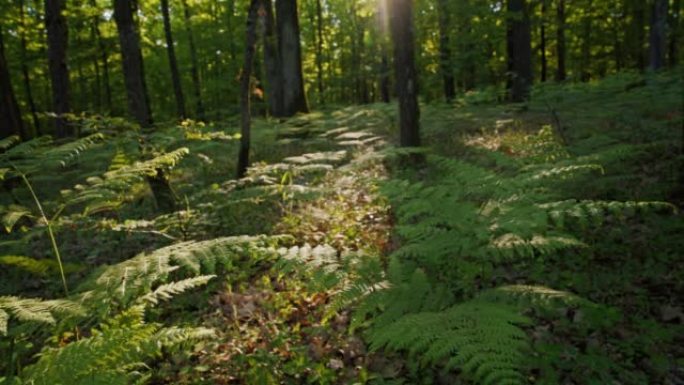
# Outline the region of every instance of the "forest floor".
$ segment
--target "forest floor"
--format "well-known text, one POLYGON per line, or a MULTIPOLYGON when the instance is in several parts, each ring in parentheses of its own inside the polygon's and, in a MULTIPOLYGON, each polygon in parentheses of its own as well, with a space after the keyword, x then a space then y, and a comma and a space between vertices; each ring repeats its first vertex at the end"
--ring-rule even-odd
MULTIPOLYGON (((489 92, 471 92, 452 104, 422 104, 422 150, 396 148, 396 106, 387 104, 332 108, 286 120, 258 119, 254 121, 253 165, 244 179, 231 179, 236 150, 235 121, 207 125, 188 121, 143 134, 127 130, 121 121, 84 120, 83 127, 102 126, 107 139, 79 147, 58 170, 37 169, 28 176, 53 223, 73 300, 88 308, 90 316, 40 329, 9 322, 11 340, 0 340, 0 351, 12 359, 0 363, 0 384, 12 384, 13 372, 40 384, 56 380, 32 367, 40 347, 47 347, 38 362, 51 370, 72 365, 65 350, 87 348, 78 368, 60 373, 74 383, 90 384, 91 376, 115 373, 157 384, 606 384, 684 384, 684 292, 681 151, 681 78, 667 73, 648 79, 628 73, 595 84, 537 87, 530 104, 502 105, 489 92), (148 301, 140 323, 213 329, 211 337, 182 343, 179 348, 160 348, 141 362, 125 360, 126 354, 107 355, 106 362, 123 361, 104 368, 96 350, 106 345, 82 343, 120 329, 128 333, 130 313, 142 300, 148 301), (173 189, 182 204, 170 213, 159 213, 139 159, 166 166, 173 189), (190 277, 209 285, 197 291, 195 282, 173 287, 174 279, 190 277), (423 159, 416 166, 406 159, 423 159)), ((7 235, 0 242, 7 255, 0 258, 0 306, 8 296, 62 298, 62 286, 43 220, 34 212, 30 195, 18 184, 6 185, 0 202, 7 235)), ((44 165, 56 154, 72 154, 74 149, 41 144, 22 148, 44 165)), ((129 340, 151 338, 133 334, 129 340)))

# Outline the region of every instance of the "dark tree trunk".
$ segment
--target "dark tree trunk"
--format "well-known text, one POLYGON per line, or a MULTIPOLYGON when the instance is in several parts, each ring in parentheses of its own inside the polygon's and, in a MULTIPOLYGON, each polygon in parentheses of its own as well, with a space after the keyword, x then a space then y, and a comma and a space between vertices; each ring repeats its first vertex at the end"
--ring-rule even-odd
POLYGON ((546 15, 547 5, 546 0, 541 0, 541 12, 540 35, 540 47, 541 69, 541 82, 546 82, 547 78, 547 74, 548 68, 546 52, 546 15))
POLYGON ((143 60, 140 47, 140 39, 133 15, 135 11, 134 0, 114 0, 114 16, 118 30, 121 48, 124 78, 127 94, 129 109, 130 113, 142 127, 149 127, 153 124, 149 102, 149 98, 144 73, 144 69, 143 60))
POLYGON ((664 67, 665 65, 667 45, 667 30, 668 0, 654 0, 652 5, 650 35, 649 43, 650 59, 650 69, 655 71, 664 67))
MULTIPOLYGON (((95 74, 95 83, 92 91, 95 96, 95 103, 97 112, 102 112, 102 89, 101 85, 102 83, 100 71, 100 67, 98 59, 98 54, 93 59, 93 67, 95 74)), ((97 42, 97 35, 95 31, 95 27, 91 22, 90 29, 90 38, 92 42, 97 42)))
POLYGON ((278 45, 281 62, 283 87, 283 116, 291 116, 299 112, 309 112, 304 89, 301 61, 300 35, 297 11, 297 4, 296 0, 276 0, 276 21, 278 36, 278 45))
POLYGON ((645 5, 646 1, 642 0, 635 0, 631 2, 632 12, 632 23, 629 29, 630 30, 628 34, 627 39, 631 47, 634 47, 632 53, 633 59, 636 63, 637 68, 641 71, 645 70, 646 66, 646 60, 644 51, 646 14, 645 5))
POLYGON ((182 4, 184 9, 185 26, 189 44, 191 59, 191 72, 195 95, 196 103, 196 115, 199 120, 205 120, 205 111, 202 99, 201 90, 201 84, 199 72, 198 57, 191 25, 191 18, 190 9, 187 3, 187 0, 182 0, 182 4))
POLYGON ((257 19, 260 9, 263 5, 262 0, 251 0, 247 18, 245 52, 243 66, 240 79, 241 119, 241 142, 236 172, 237 178, 241 178, 245 175, 249 162, 251 123, 250 105, 251 81, 252 68, 256 50, 257 31, 256 30, 257 19))
POLYGON ((557 50, 557 65, 556 80, 560 82, 566 80, 566 47, 565 30, 566 26, 565 5, 565 0, 558 0, 557 11, 557 34, 556 38, 557 50))
POLYGON ((529 12, 526 0, 508 0, 507 37, 508 69, 508 84, 509 100, 516 102, 521 102, 527 99, 532 81, 532 61, 531 38, 531 30, 529 12))
POLYGON ((169 3, 168 0, 161 0, 161 7, 163 18, 165 37, 167 46, 167 50, 174 93, 176 104, 177 114, 179 118, 184 119, 187 117, 185 107, 185 102, 181 84, 180 74, 179 73, 171 27, 169 7, 169 3))
MULTIPOLYGON (((584 83, 591 79, 591 73, 590 69, 591 61, 592 28, 592 20, 591 16, 586 15, 583 19, 582 24, 582 38, 581 51, 580 72, 581 79, 584 83)), ((591 0, 589 4, 591 8, 591 0)))
MULTIPOLYGON (((112 96, 110 84, 109 72, 108 51, 102 38, 99 25, 100 23, 100 17, 96 15, 92 17, 92 27, 96 40, 102 66, 103 73, 102 73, 105 95, 106 110, 111 113, 112 109, 112 96)), ((97 6, 95 0, 91 0, 90 3, 93 8, 97 6)))
POLYGON ((669 26, 670 34, 669 48, 668 53, 669 63, 670 67, 675 67, 678 62, 677 54, 678 56, 679 32, 680 14, 681 8, 681 4, 680 0, 674 0, 673 3, 669 26))
POLYGON ((317 31, 316 52, 317 83, 318 91, 319 95, 319 102, 322 106, 325 102, 324 94, 323 73, 323 16, 321 0, 316 0, 316 27, 317 31))
POLYGON ((394 50, 395 72, 397 91, 399 102, 400 126, 400 146, 411 147, 420 146, 420 112, 418 102, 418 83, 415 65, 415 58, 413 12, 413 0, 395 0, 390 8, 391 14, 390 24, 394 50))
POLYGON ((391 99, 390 72, 391 72, 387 50, 383 45, 381 57, 380 70, 380 93, 382 102, 386 103, 390 103, 391 99))
POLYGON ((39 120, 35 103, 33 96, 31 84, 28 67, 27 42, 26 35, 25 15, 24 6, 25 8, 24 0, 20 0, 19 5, 21 33, 20 32, 21 68, 25 92, 31 114, 36 135, 39 136, 42 134, 39 120))
POLYGON ((269 105, 269 111, 272 116, 282 116, 283 112, 282 100, 283 102, 282 75, 280 61, 275 30, 275 21, 272 0, 264 0, 264 24, 265 28, 264 35, 264 62, 266 70, 267 88, 267 98, 269 105))
POLYGON ((0 102, 0 139, 13 135, 19 135, 23 140, 27 138, 20 112, 11 83, 11 79, 5 54, 4 44, 1 29, 0 32, 0 97, 2 98, 0 102))
POLYGON ((448 0, 438 0, 437 6, 438 4, 439 32, 439 42, 440 64, 440 69, 442 73, 444 94, 446 101, 451 102, 455 97, 455 81, 453 73, 451 58, 451 53, 449 33, 450 27, 450 13, 448 0))
POLYGON ((64 13, 66 6, 66 0, 45 0, 45 22, 47 31, 48 45, 48 60, 50 76, 52 88, 52 97, 53 111, 58 115, 55 121, 56 137, 65 137, 72 134, 71 129, 66 118, 62 115, 70 112, 70 90, 69 73, 67 65, 68 28, 64 13))

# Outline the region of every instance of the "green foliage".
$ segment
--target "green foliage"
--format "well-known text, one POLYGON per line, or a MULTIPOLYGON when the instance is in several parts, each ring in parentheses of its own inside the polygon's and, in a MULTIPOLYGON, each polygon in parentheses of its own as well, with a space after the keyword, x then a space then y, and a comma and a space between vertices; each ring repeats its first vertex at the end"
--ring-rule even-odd
POLYGON ((53 325, 56 323, 55 314, 82 315, 85 309, 77 303, 67 300, 46 300, 22 298, 10 296, 0 297, 0 334, 5 335, 8 333, 8 327, 10 319, 13 318, 21 322, 31 322, 48 324, 53 325))
POLYGON ((145 372, 144 361, 160 356, 165 350, 181 347, 184 343, 214 337, 213 330, 203 328, 162 327, 158 324, 145 322, 145 307, 136 305, 112 318, 97 329, 93 329, 90 337, 84 338, 60 348, 49 348, 43 351, 38 361, 24 370, 21 376, 27 384, 116 384, 145 383, 149 377, 145 372))
POLYGON ((465 377, 479 384, 527 384, 521 369, 525 366, 525 355, 528 350, 525 333, 518 326, 530 324, 530 320, 518 314, 516 309, 507 307, 501 304, 481 301, 469 301, 438 312, 423 312, 415 313, 399 318, 396 322, 373 332, 370 338, 371 349, 407 350, 411 358, 419 359, 422 365, 433 365, 444 364, 449 369, 460 368, 465 377))

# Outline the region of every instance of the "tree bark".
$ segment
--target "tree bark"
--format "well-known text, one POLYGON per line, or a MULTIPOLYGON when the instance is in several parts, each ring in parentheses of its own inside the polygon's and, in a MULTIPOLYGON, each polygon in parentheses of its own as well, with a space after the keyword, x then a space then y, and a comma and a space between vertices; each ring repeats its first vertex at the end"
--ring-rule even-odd
POLYGON ((442 73, 444 95, 447 102, 451 102, 455 97, 455 81, 452 67, 450 41, 449 35, 450 23, 450 13, 448 0, 438 0, 437 5, 438 9, 437 9, 439 21, 439 42, 440 64, 440 69, 442 73))
POLYGON ((668 0, 653 0, 651 15, 651 21, 649 45, 650 56, 650 69, 656 71, 664 67, 665 65, 667 46, 667 30, 668 0))
POLYGON ((317 84, 319 96, 319 102, 322 106, 325 102, 324 94, 323 73, 323 16, 321 0, 316 0, 316 13, 317 17, 316 22, 317 35, 316 48, 316 57, 317 79, 317 84))
POLYGON ((244 60, 240 78, 241 122, 241 141, 236 173, 237 178, 241 178, 245 175, 249 162, 251 124, 250 101, 252 68, 256 50, 256 44, 257 36, 256 27, 258 14, 264 5, 262 0, 251 0, 248 12, 246 27, 245 50, 244 60))
POLYGON ((308 113, 309 111, 304 89, 301 61, 300 35, 297 11, 297 0, 276 0, 276 23, 278 35, 278 45, 281 62, 282 74, 283 100, 283 116, 292 116, 298 112, 308 113))
POLYGON ((20 20, 20 26, 21 30, 20 33, 21 67, 25 92, 28 104, 31 114, 36 136, 41 136, 41 129, 31 85, 28 67, 27 43, 26 34, 27 27, 25 23, 25 10, 24 12, 25 5, 24 0, 20 0, 19 4, 20 20))
MULTIPOLYGON (((112 94, 110 85, 108 52, 101 35, 99 24, 100 24, 100 17, 96 14, 92 19, 92 28, 97 42, 97 46, 102 64, 102 81, 104 85, 105 97, 106 110, 111 113, 112 109, 112 94)), ((90 0, 91 7, 97 7, 95 0, 90 0)))
POLYGON ((541 71, 541 82, 546 82, 547 78, 548 65, 547 61, 546 50, 546 22, 547 0, 541 0, 541 12, 540 35, 540 45, 541 71))
POLYGON ((183 6, 186 30, 190 50, 191 60, 191 72, 195 95, 196 103, 196 113, 197 119, 202 121, 205 120, 205 111, 201 93, 201 82, 199 72, 198 57, 194 37, 191 26, 191 16, 190 9, 187 3, 187 0, 182 0, 182 4, 183 6))
POLYGON ((529 12, 526 0, 508 0, 507 37, 508 69, 508 84, 509 100, 516 102, 521 102, 527 99, 529 95, 529 90, 532 83, 532 69, 531 30, 529 12))
POLYGON ((395 0, 390 10, 391 14, 390 24, 394 50, 395 74, 399 104, 400 126, 400 145, 404 147, 415 147, 420 146, 420 114, 417 96, 418 92, 417 72, 415 66, 414 28, 413 21, 413 0, 395 0))
POLYGON ((267 90, 267 98, 269 106, 269 113, 273 116, 283 116, 283 103, 282 75, 275 28, 275 21, 272 0, 263 0, 264 16, 264 60, 266 70, 267 90))
POLYGON ((68 29, 66 20, 64 16, 64 12, 66 8, 66 0, 45 0, 45 22, 47 31, 48 51, 48 60, 50 76, 52 88, 52 97, 53 111, 58 115, 55 121, 56 137, 65 137, 71 135, 72 131, 67 120, 63 115, 70 112, 70 82, 67 64, 68 29))
POLYGON ((556 37, 557 51, 557 65, 556 80, 560 82, 566 80, 566 48, 565 29, 566 25, 565 6, 565 0, 558 0, 557 11, 557 33, 556 37))
POLYGON ((678 56, 679 32, 680 17, 681 8, 681 4, 680 0, 674 0, 673 2, 672 9, 669 26, 670 34, 669 51, 668 49, 669 64, 672 68, 676 67, 678 61, 677 54, 678 56))
POLYGON ((181 82, 175 51, 174 41, 173 39, 170 19, 169 4, 169 0, 161 0, 161 7, 163 18, 165 36, 170 69, 176 104, 177 114, 180 119, 184 119, 187 117, 185 107, 185 101, 182 89, 181 82))
POLYGON ((27 136, 21 115, 11 83, 11 79, 5 53, 2 31, 0 29, 0 97, 2 98, 0 102, 0 139, 13 135, 18 135, 23 139, 27 139, 27 136))
POLYGON ((130 113, 142 127, 151 127, 153 123, 149 102, 149 98, 144 73, 144 66, 140 46, 140 39, 133 15, 136 7, 133 0, 114 0, 114 16, 119 34, 121 49, 124 78, 130 113))

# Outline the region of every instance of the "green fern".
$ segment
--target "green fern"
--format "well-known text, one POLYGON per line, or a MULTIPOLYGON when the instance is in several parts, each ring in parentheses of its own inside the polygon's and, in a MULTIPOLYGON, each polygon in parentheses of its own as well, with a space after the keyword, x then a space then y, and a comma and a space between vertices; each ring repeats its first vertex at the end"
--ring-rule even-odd
POLYGON ((22 298, 11 296, 0 297, 0 334, 5 335, 8 331, 8 324, 11 317, 21 322, 33 322, 54 325, 56 322, 55 314, 74 315, 83 315, 83 308, 77 303, 67 300, 46 300, 22 298))
POLYGON ((529 325, 531 320, 518 314, 516 310, 501 304, 481 301, 469 301, 441 311, 409 314, 384 327, 373 329, 370 338, 371 350, 385 349, 408 352, 410 356, 419 359, 422 365, 437 365, 441 364, 450 369, 459 368, 466 377, 482 385, 527 384, 524 374, 525 355, 528 350, 527 338, 520 326, 529 325))
POLYGON ((144 322, 145 308, 140 305, 131 308, 121 313, 97 329, 91 331, 91 337, 82 339, 60 348, 52 348, 44 349, 37 363, 25 368, 20 377, 27 383, 37 385, 48 384, 68 385, 75 384, 90 385, 94 384, 123 385, 138 381, 145 382, 144 362, 152 358, 160 356, 164 349, 172 349, 184 343, 213 337, 215 333, 211 329, 195 328, 163 327, 158 324, 144 322))

